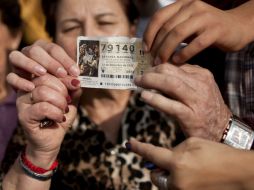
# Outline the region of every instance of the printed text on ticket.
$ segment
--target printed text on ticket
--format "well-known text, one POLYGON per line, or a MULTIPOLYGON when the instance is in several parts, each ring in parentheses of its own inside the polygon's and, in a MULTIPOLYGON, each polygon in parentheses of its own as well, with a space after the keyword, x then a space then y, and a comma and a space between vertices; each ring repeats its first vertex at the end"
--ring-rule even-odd
POLYGON ((137 89, 137 86, 133 82, 134 78, 138 75, 142 75, 151 65, 152 58, 150 54, 144 52, 142 46, 142 39, 138 38, 118 37, 86 37, 80 36, 77 40, 77 63, 80 69, 81 73, 79 77, 81 83, 81 87, 92 88, 117 89, 137 89))

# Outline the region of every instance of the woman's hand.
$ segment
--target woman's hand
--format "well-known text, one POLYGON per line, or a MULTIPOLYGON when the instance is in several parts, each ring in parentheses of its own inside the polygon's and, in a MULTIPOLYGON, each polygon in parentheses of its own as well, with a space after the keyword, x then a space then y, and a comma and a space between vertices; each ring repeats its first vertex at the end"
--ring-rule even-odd
MULTIPOLYGON (((250 151, 244 151, 232 148, 226 145, 196 138, 190 138, 171 150, 139 142, 134 139, 130 139, 130 144, 131 150, 146 159, 150 161, 160 168, 169 172, 170 173, 167 179, 167 183, 168 189, 193 190, 236 190, 245 189, 244 187, 252 187, 247 189, 251 189, 253 188, 253 181, 251 177, 254 175, 254 171, 249 166, 252 162, 254 154, 250 151)), ((160 186, 159 182, 159 178, 168 176, 162 176, 162 170, 156 170, 152 172, 152 180, 155 185, 160 186)))
POLYGON ((199 137, 216 141, 220 141, 223 133, 228 124, 231 113, 225 104, 213 76, 209 71, 198 66, 186 64, 178 67, 171 64, 162 64, 152 68, 142 76, 136 77, 135 82, 137 86, 147 89, 154 89, 160 93, 157 93, 153 91, 143 91, 141 97, 145 102, 169 115, 173 116, 179 123, 186 136, 199 137))
POLYGON ((234 51, 239 50, 253 40, 253 33, 250 27, 253 24, 251 20, 254 3, 250 2, 249 8, 247 4, 243 6, 227 11, 224 11, 216 8, 199 0, 177 0, 176 2, 160 10, 153 16, 149 25, 148 26, 144 35, 144 46, 147 51, 150 50, 155 59, 155 65, 168 61, 178 46, 182 42, 187 42, 188 46, 177 52, 172 59, 174 63, 183 63, 204 49, 211 45, 213 45, 223 50, 230 51, 234 51))
POLYGON ((29 158, 35 165, 47 167, 51 162, 55 160, 60 148, 62 141, 67 130, 71 127, 76 115, 77 110, 75 105, 73 103, 77 102, 80 93, 80 89, 71 91, 72 97, 68 94, 68 89, 73 78, 74 77, 66 77, 63 79, 64 83, 59 79, 49 74, 45 74, 44 76, 38 77, 33 80, 35 87, 31 92, 27 93, 21 92, 19 90, 17 101, 18 117, 28 139, 28 143, 26 151, 29 158), (46 118, 54 121, 54 125, 43 128, 39 127, 41 120, 45 119, 46 118))
POLYGON ((21 90, 29 92, 35 87, 31 80, 34 76, 44 76, 47 72, 57 77, 63 78, 68 75, 76 77, 79 75, 79 70, 76 64, 62 48, 56 44, 47 42, 45 41, 39 40, 32 45, 27 47, 23 48, 21 52, 17 51, 13 51, 9 56, 10 63, 11 63, 15 71, 7 75, 7 79, 8 83, 15 88, 21 90))

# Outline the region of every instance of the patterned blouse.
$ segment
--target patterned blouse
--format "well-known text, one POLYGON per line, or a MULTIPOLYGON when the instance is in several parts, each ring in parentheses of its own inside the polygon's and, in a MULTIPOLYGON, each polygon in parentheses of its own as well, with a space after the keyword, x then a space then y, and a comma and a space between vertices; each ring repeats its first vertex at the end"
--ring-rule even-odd
MULTIPOLYGON (((95 190, 100 189, 115 190, 131 190, 140 189, 144 190, 157 189, 152 184, 150 178, 150 172, 144 166, 145 160, 133 153, 126 150, 123 145, 131 136, 141 141, 146 142, 165 147, 171 147, 175 137, 175 126, 174 122, 164 115, 139 100, 139 94, 133 94, 129 101, 123 118, 122 119, 117 142, 115 145, 106 140, 104 132, 98 130, 98 126, 89 120, 87 113, 84 109, 79 108, 77 117, 73 127, 66 135, 61 148, 59 155, 60 166, 56 174, 53 176, 51 188, 53 190, 59 189, 64 190, 95 190)), ((8 147, 7 153, 3 162, 0 175, 8 171, 8 169, 18 155, 25 143, 25 139, 23 135, 22 130, 18 128, 8 147)))

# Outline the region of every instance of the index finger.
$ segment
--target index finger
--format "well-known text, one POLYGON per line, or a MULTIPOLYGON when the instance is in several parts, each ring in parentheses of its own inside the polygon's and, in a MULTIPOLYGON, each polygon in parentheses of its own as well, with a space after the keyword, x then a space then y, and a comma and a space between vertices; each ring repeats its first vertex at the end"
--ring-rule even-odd
POLYGON ((44 41, 40 40, 36 42, 35 41, 35 45, 37 45, 41 47, 47 51, 49 55, 50 55, 56 60, 61 63, 64 68, 70 75, 75 77, 79 76, 80 72, 78 67, 74 60, 72 60, 69 56, 64 50, 62 47, 58 46, 53 43, 51 43, 44 41))
POLYGON ((144 33, 144 37, 143 35, 144 41, 144 50, 149 52, 154 42, 156 36, 159 31, 165 22, 167 21, 181 9, 183 5, 192 1, 194 0, 177 0, 177 1, 161 9, 155 13, 148 25, 144 33))
POLYGON ((157 147, 151 144, 146 143, 142 143, 138 141, 133 138, 131 138, 130 141, 131 147, 131 151, 132 151, 144 158, 150 161, 159 167, 165 169, 169 170, 169 169, 172 164, 172 160, 173 152, 170 150, 165 148, 159 147, 157 147))

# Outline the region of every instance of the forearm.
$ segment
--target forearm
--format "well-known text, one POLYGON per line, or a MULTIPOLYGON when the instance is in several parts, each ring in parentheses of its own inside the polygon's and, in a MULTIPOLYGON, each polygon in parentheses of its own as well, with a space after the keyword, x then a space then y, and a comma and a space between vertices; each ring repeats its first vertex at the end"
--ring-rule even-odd
POLYGON ((243 4, 242 5, 228 11, 230 13, 231 13, 240 19, 243 24, 242 26, 244 26, 243 29, 243 33, 241 34, 244 38, 243 42, 245 47, 248 43, 254 41, 254 29, 253 31, 254 23, 254 13, 253 15, 254 9, 254 0, 251 0, 243 4))
MULTIPOLYGON (((28 166, 24 161, 24 156, 29 162, 31 162, 34 167, 43 168, 51 168, 52 163, 55 161, 58 153, 58 149, 53 155, 52 153, 48 154, 36 151, 28 144, 27 146, 23 157, 21 156, 23 153, 19 156, 5 177, 3 181, 3 190, 35 190, 46 190, 50 189, 51 180, 50 179, 44 180, 40 180, 35 178, 35 176, 31 177, 25 172, 23 164, 24 164, 26 168, 28 166)), ((45 176, 50 175, 54 171, 49 171, 43 174, 45 176)))
POLYGON ((203 156, 199 157, 201 158, 197 158, 197 160, 203 162, 207 164, 207 167, 202 167, 202 174, 206 176, 205 185, 199 187, 204 187, 201 189, 212 190, 253 190, 254 184, 253 177, 254 179, 254 166, 253 168, 254 153, 253 151, 249 151, 227 147, 227 146, 207 141, 202 143, 204 144, 210 145, 198 153, 203 156), (218 155, 213 161, 208 161, 209 157, 207 157, 206 152, 208 153, 209 150, 209 155, 218 155), (203 173, 203 170, 208 172, 203 173))
POLYGON ((243 190, 253 190, 254 184, 254 168, 253 164, 254 158, 254 151, 245 151, 241 154, 243 154, 243 157, 239 156, 239 160, 240 166, 236 172, 238 172, 240 177, 239 178, 240 181, 239 182, 241 185, 243 190))
POLYGON ((254 179, 254 166, 253 168, 254 152, 252 151, 248 151, 237 149, 233 150, 235 151, 227 152, 227 156, 228 160, 224 165, 224 169, 225 173, 220 177, 225 180, 225 184, 235 184, 236 189, 243 190, 253 190, 254 184, 253 177, 254 179))
POLYGON ((32 178, 25 174, 20 165, 18 160, 16 160, 14 164, 6 175, 3 181, 3 190, 44 190, 48 190, 50 187, 51 180, 44 181, 40 181, 32 178))

